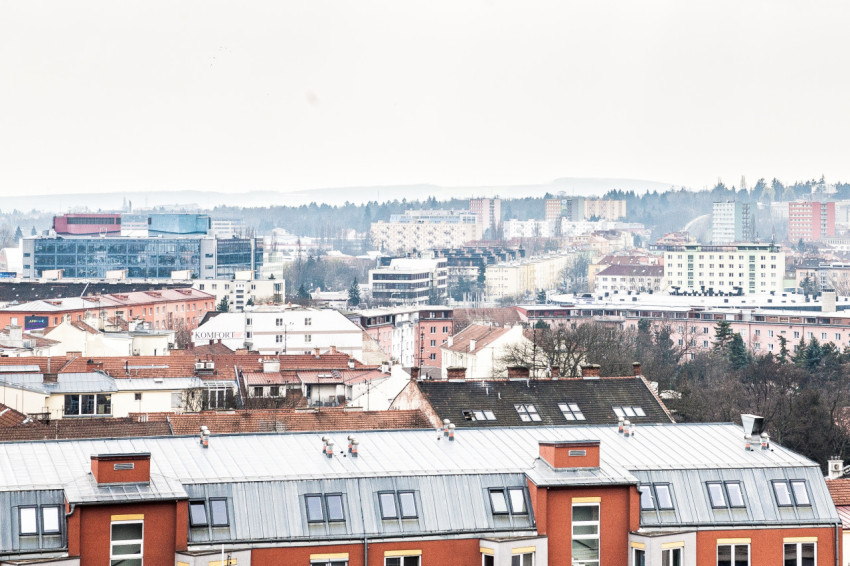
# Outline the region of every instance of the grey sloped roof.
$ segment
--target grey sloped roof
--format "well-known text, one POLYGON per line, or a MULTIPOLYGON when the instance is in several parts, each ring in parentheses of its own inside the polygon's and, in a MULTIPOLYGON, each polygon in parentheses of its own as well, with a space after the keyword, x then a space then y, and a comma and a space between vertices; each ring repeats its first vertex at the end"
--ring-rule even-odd
POLYGON ((44 382, 44 375, 40 373, 20 373, 0 374, 0 381, 30 390, 46 394, 73 393, 105 393, 117 391, 114 378, 99 372, 83 372, 79 373, 59 373, 56 382, 44 382))
MULTIPOLYGON (((460 529, 481 529, 480 499, 488 481, 523 482, 526 476, 541 485, 589 485, 640 484, 662 481, 671 482, 678 510, 675 517, 642 515, 642 526, 659 527, 686 524, 724 523, 708 504, 704 484, 705 478, 733 478, 743 481, 751 511, 747 517, 730 517, 726 523, 749 524, 782 520, 789 524, 838 523, 838 517, 817 464, 776 444, 772 450, 744 451, 741 428, 731 424, 655 424, 638 426, 634 437, 624 438, 613 426, 580 426, 459 429, 453 443, 432 430, 375 431, 233 435, 212 436, 208 450, 201 447, 196 437, 160 437, 0 443, 0 491, 65 489, 70 502, 116 501, 144 495, 100 491, 104 488, 82 480, 89 472, 91 454, 151 452, 151 475, 165 480, 151 482, 152 498, 174 498, 180 495, 179 483, 190 497, 229 488, 235 524, 223 537, 279 537, 320 536, 304 523, 302 494, 345 488, 349 506, 356 504, 365 524, 346 523, 346 536, 364 532, 386 534, 384 522, 373 518, 376 490, 397 489, 405 482, 421 495, 423 505, 458 507, 433 516, 460 529), (600 468, 571 472, 555 471, 538 459, 539 441, 589 440, 600 441, 600 468), (785 509, 776 509, 769 480, 786 477, 807 479, 813 503, 810 511, 796 511, 792 518, 785 509), (359 458, 345 455, 348 434, 355 434, 359 442, 359 458), (257 505, 258 501, 281 501, 287 523, 278 525, 276 505, 257 505), (321 453, 323 434, 334 440, 334 458, 328 458, 321 453)), ((428 522, 409 526, 417 532, 437 528, 428 522)), ((522 525, 504 525, 508 530, 522 525)))
POLYGON ((627 417, 635 423, 672 422, 661 401, 652 393, 643 380, 637 377, 605 377, 600 379, 519 380, 447 381, 421 380, 417 385, 440 419, 449 418, 457 427, 554 426, 569 424, 617 424, 618 418, 613 409, 614 406, 639 406, 646 412, 646 417, 627 417), (522 421, 515 408, 515 404, 533 404, 541 418, 540 422, 522 421), (578 405, 586 421, 568 421, 559 408, 558 403, 574 403, 578 405), (481 411, 492 410, 497 420, 467 420, 463 411, 481 411))
MULTIPOLYGON (((196 543, 244 540, 316 539, 329 538, 337 539, 412 534, 422 535, 490 531, 510 532, 534 529, 533 513, 510 516, 493 515, 489 507, 488 488, 525 487, 526 481, 524 473, 508 474, 464 474, 429 476, 406 476, 255 482, 192 485, 187 487, 191 499, 204 499, 220 497, 227 498, 230 524, 227 528, 190 528, 190 542, 196 543), (342 493, 345 522, 308 523, 303 499, 305 494, 342 493), (417 519, 395 520, 381 520, 378 494, 383 491, 407 491, 414 491, 418 515, 417 519), (261 500, 267 505, 255 505, 261 500)), ((527 508, 532 509, 528 499, 527 508)))

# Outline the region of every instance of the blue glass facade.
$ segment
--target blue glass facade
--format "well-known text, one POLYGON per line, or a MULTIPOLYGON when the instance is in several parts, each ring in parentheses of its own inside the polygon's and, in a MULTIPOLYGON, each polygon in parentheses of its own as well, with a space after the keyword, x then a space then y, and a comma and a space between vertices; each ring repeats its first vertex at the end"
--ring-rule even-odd
POLYGON ((253 268, 258 272, 262 265, 263 261, 262 243, 258 241, 252 246, 252 239, 233 238, 216 240, 217 244, 216 263, 216 278, 228 278, 233 276, 235 272, 253 268))
POLYGON ((190 270, 196 277, 200 277, 201 256, 200 249, 200 239, 125 239, 96 237, 92 238, 52 239, 37 239, 34 243, 32 260, 36 277, 44 270, 63 269, 65 278, 105 278, 107 270, 128 269, 128 278, 170 278, 172 270, 190 270))
POLYGON ((204 235, 208 233, 210 226, 210 217, 206 215, 188 214, 153 214, 148 217, 148 231, 150 235, 190 235, 194 234, 199 235, 204 235))

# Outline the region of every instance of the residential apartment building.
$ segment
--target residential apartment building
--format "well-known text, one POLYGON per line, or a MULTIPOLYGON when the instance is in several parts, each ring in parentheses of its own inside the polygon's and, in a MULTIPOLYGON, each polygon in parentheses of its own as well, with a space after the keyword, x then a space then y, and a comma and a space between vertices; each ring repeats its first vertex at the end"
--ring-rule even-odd
POLYGON ((380 266, 369 271, 369 282, 373 302, 378 304, 395 305, 424 305, 434 298, 440 300, 447 296, 448 274, 448 263, 445 258, 435 257, 421 257, 417 258, 382 258, 380 266))
POLYGON ((497 198, 486 198, 470 199, 469 204, 469 211, 476 214, 478 222, 481 227, 481 233, 484 234, 489 230, 497 230, 501 223, 501 199, 497 198))
POLYGON ((157 330, 185 328, 190 329, 196 328, 207 312, 215 310, 214 296, 199 290, 188 288, 142 291, 33 301, 0 309, 0 327, 8 325, 21 325, 25 331, 50 329, 64 322, 84 321, 100 329, 117 321, 127 323, 131 321, 143 322, 146 327, 157 330))
POLYGON ((658 292, 662 290, 662 282, 664 278, 664 266, 656 265, 614 264, 607 267, 595 275, 595 292, 600 293, 611 293, 658 292))
POLYGON ((788 202, 788 241, 795 242, 801 239, 808 242, 819 241, 824 238, 830 238, 835 236, 836 218, 835 202, 788 202))
POLYGON ((617 220, 626 217, 626 204, 625 200, 603 199, 597 199, 581 197, 570 197, 558 199, 545 199, 545 220, 555 220, 562 217, 571 222, 578 222, 584 220, 617 220))
POLYGON ((668 246, 664 254, 664 276, 668 292, 687 293, 685 292, 747 294, 777 292, 782 292, 785 267, 785 254, 774 244, 747 243, 727 246, 707 246, 695 244, 680 246, 668 246))
POLYGON ((495 300, 506 297, 518 297, 557 287, 561 279, 561 272, 574 261, 574 257, 567 255, 554 255, 526 259, 521 261, 501 263, 487 266, 486 271, 486 286, 488 295, 491 300, 495 300))
POLYGON ((617 220, 626 217, 626 201, 622 200, 606 199, 586 199, 584 203, 584 214, 586 219, 617 220))
POLYGON ((223 298, 227 298, 229 311, 242 311, 247 306, 266 304, 281 304, 285 299, 285 279, 256 279, 252 271, 235 272, 234 278, 206 280, 196 280, 192 282, 192 287, 201 291, 207 292, 215 297, 216 305, 220 304, 223 298))
POLYGON ((737 201, 713 202, 712 229, 712 245, 725 245, 740 242, 750 241, 754 239, 754 223, 749 208, 749 204, 737 201))
POLYGON ((500 327, 472 324, 447 340, 442 346, 442 357, 444 361, 441 374, 442 379, 492 379, 508 377, 508 368, 511 364, 506 359, 513 351, 530 352, 532 345, 531 341, 523 335, 523 326, 500 327))
POLYGON ((453 311, 452 307, 436 306, 425 307, 399 307, 383 309, 370 309, 357 313, 358 322, 368 335, 376 342, 391 361, 404 367, 442 367, 441 347, 454 332, 453 311))
POLYGON ((410 210, 402 214, 392 215, 389 222, 380 221, 371 223, 370 234, 372 245, 379 249, 395 253, 402 253, 440 248, 459 248, 468 242, 482 240, 483 230, 476 213, 466 211, 426 210, 410 210))
POLYGON ((503 230, 504 238, 508 240, 514 239, 531 238, 551 238, 557 236, 560 223, 560 219, 548 220, 541 220, 537 219, 521 220, 512 219, 503 222, 503 230))
POLYGON ((272 355, 292 353, 312 353, 316 351, 326 351, 332 348, 359 360, 363 357, 363 329, 335 310, 325 309, 258 307, 252 311, 220 313, 210 318, 192 332, 192 341, 196 346, 220 342, 232 350, 243 348, 256 351, 263 355, 272 355))
POLYGON ((762 566, 781 564, 835 566, 840 549, 841 523, 818 465, 766 439, 762 449, 760 417, 744 416, 745 428, 731 424, 664 424, 619 428, 615 425, 478 428, 427 430, 350 431, 131 438, 0 443, 0 461, 6 463, 0 482, 0 561, 19 562, 38 558, 44 565, 147 564, 184 564, 188 566, 300 564, 318 566, 584 566, 656 564, 762 566))

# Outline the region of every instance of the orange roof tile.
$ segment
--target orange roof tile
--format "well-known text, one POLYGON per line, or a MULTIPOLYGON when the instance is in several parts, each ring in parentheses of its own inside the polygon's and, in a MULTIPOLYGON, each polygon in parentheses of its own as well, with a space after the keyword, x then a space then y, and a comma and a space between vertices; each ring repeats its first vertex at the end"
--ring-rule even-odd
POLYGON ((850 478, 842 478, 838 479, 827 479, 826 482, 829 492, 833 500, 834 505, 839 506, 845 506, 850 505, 850 478))

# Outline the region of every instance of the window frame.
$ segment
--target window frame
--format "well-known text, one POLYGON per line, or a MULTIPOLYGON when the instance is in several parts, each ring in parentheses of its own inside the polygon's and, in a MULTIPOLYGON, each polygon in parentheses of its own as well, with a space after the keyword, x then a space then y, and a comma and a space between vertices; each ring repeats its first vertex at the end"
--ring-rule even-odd
POLYGON ((601 529, 601 503, 573 503, 571 507, 571 536, 570 538, 571 554, 573 545, 576 540, 593 540, 597 541, 597 547, 598 559, 591 559, 590 564, 595 563, 595 566, 600 566, 605 563, 602 560, 601 529), (575 521, 575 509, 578 507, 596 508, 596 521, 575 521), (596 531, 594 535, 582 534, 577 534, 575 530, 577 526, 596 526, 596 531))
POLYGON ((735 565, 735 551, 737 547, 747 547, 747 561, 746 566, 750 566, 752 562, 751 547, 751 543, 724 543, 722 544, 717 544, 716 549, 715 558, 716 556, 716 562, 719 566, 719 559, 720 561, 719 552, 721 547, 730 547, 731 565, 735 565))
POLYGON ((324 502, 325 502, 327 522, 332 523, 346 522, 344 499, 342 492, 324 493, 324 502), (340 515, 338 519, 331 516, 331 506, 329 502, 331 498, 339 498, 339 507, 340 515))
POLYGON ((777 506, 788 508, 795 507, 794 497, 788 480, 771 480, 771 485, 775 501, 777 506), (788 498, 788 503, 783 503, 780 499, 779 493, 777 489, 778 484, 784 486, 786 490, 788 498))
POLYGON ((210 518, 207 509, 206 500, 202 499, 197 500, 189 500, 189 523, 191 528, 200 527, 206 527, 210 525, 210 518), (204 516, 203 518, 203 522, 196 522, 194 518, 193 507, 199 505, 202 507, 204 516))
POLYGON ((807 481, 803 479, 790 479, 788 481, 790 492, 796 507, 811 507, 812 505, 807 485, 807 481), (805 502, 800 502, 795 484, 801 486, 806 499, 805 502))
POLYGON ((39 532, 38 507, 37 505, 26 505, 18 507, 18 536, 38 536, 39 532), (30 531, 24 531, 24 520, 23 516, 25 511, 33 511, 32 519, 34 527, 34 530, 30 531))
POLYGON ((586 421, 586 418, 577 403, 572 403, 568 401, 564 402, 559 402, 558 407, 565 419, 572 422, 581 421, 586 421))
POLYGON ((214 528, 221 527, 230 527, 229 512, 227 505, 227 498, 216 497, 216 498, 209 498, 209 525, 214 528), (216 514, 214 511, 214 503, 223 503, 224 515, 224 523, 218 522, 216 519, 216 514))
POLYGON ((410 555, 406 556, 384 556, 384 566, 391 566, 392 564, 396 564, 399 566, 405 566, 406 559, 416 559, 416 566, 421 566, 421 555, 410 555))
POLYGON ((488 491, 489 494, 491 511, 493 515, 510 515, 510 506, 505 488, 490 488, 488 491), (500 496, 504 506, 504 510, 497 510, 497 507, 494 502, 494 494, 500 496))
POLYGON ((382 520, 396 520, 400 518, 400 512, 394 491, 379 491, 378 496, 379 508, 382 520), (386 500, 392 502, 393 508, 393 514, 389 515, 386 512, 384 502, 387 495, 390 498, 386 500))
POLYGON ((317 493, 311 493, 307 494, 304 494, 305 513, 308 523, 325 523, 326 514, 324 507, 324 501, 323 494, 317 493), (317 518, 311 516, 311 509, 310 500, 314 499, 318 500, 318 511, 321 515, 317 518))
POLYGON ((59 505, 44 505, 40 507, 41 514, 39 518, 41 522, 41 534, 46 535, 57 535, 62 533, 61 509, 59 505), (45 513, 48 510, 54 510, 56 514, 56 524, 57 526, 55 530, 47 530, 46 526, 45 513))
POLYGON ((787 547, 795 547, 795 552, 796 566, 802 566, 802 545, 812 545, 814 553, 814 564, 817 564, 817 541, 808 541, 806 542, 783 542, 783 561, 786 560, 785 555, 787 547))
POLYGON ((684 549, 683 545, 678 547, 666 548, 662 548, 661 562, 661 566, 674 566, 675 562, 673 558, 675 554, 679 554, 679 559, 678 564, 681 565, 684 563, 684 549), (667 561, 664 560, 665 554, 667 552, 667 561))
POLYGON ((415 492, 411 490, 403 490, 397 492, 399 518, 404 519, 417 519, 419 518, 415 492), (402 502, 402 495, 408 495, 410 496, 413 508, 413 515, 406 513, 405 506, 402 502))
POLYGON ((506 487, 506 495, 511 515, 528 515, 528 504, 525 497, 525 489, 521 487, 506 487), (512 492, 519 492, 522 502, 522 509, 517 511, 514 507, 514 500, 512 496, 512 492))
POLYGON ((531 556, 531 566, 534 566, 536 562, 535 552, 523 552, 521 553, 511 554, 511 566, 515 566, 516 562, 519 566, 523 566, 523 558, 527 556, 531 556))
POLYGON ((710 504, 713 509, 728 509, 729 507, 727 495, 722 481, 708 481, 705 482, 710 504), (716 502, 712 490, 714 486, 719 492, 719 496, 723 501, 716 502))
POLYGON ((110 565, 116 562, 122 562, 128 560, 138 560, 140 564, 144 564, 144 520, 131 520, 129 521, 111 521, 110 526, 110 565), (133 544, 138 543, 140 547, 139 553, 131 555, 117 555, 113 554, 113 549, 116 545, 116 541, 113 538, 113 528, 118 525, 132 525, 134 524, 141 525, 141 537, 138 539, 117 540, 119 545, 133 544))
POLYGON ((522 422, 541 422, 541 418, 538 411, 533 403, 515 403, 514 407, 519 417, 522 422))

